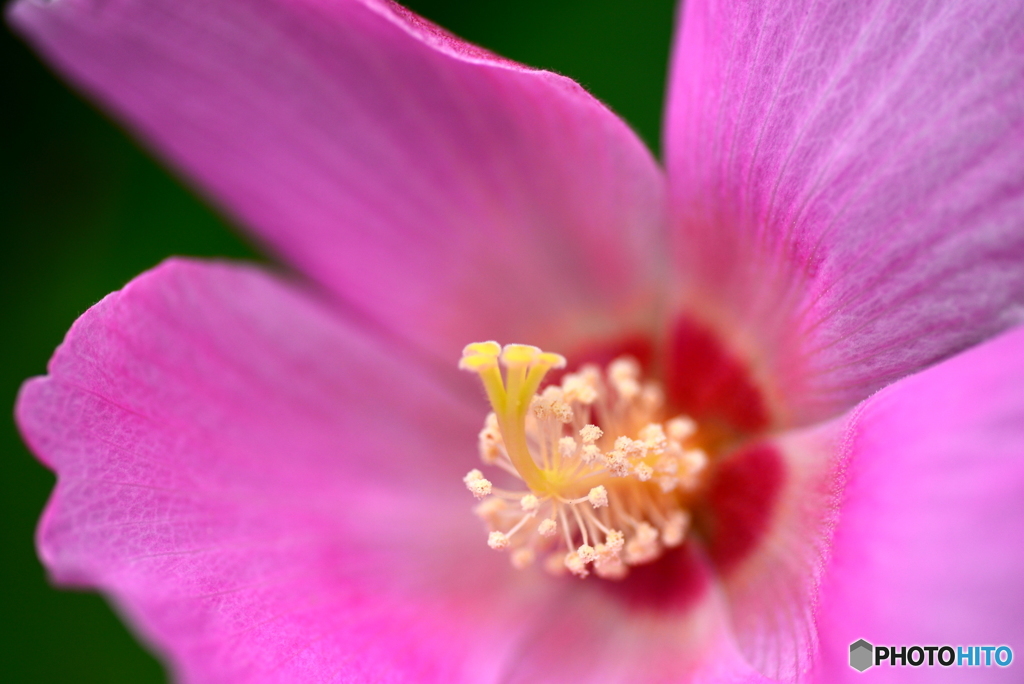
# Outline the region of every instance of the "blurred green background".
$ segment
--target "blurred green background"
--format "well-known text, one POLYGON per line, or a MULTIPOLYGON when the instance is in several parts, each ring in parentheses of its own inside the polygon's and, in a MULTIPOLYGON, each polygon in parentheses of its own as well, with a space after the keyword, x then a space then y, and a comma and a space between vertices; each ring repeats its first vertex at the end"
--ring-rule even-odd
MULTIPOLYGON (((5 29, 1 39, 5 129, 2 144, 0 209, 3 213, 3 328, 2 397, 10 412, 19 384, 27 377, 43 373, 48 358, 74 320, 100 298, 171 254, 260 258, 242 234, 190 192, 186 186, 124 134, 120 128, 70 90, 42 64, 18 38, 5 29)), ((32 458, 21 442, 11 418, 3 421, 0 511, 3 538, 0 682, 165 682, 161 664, 143 648, 99 595, 51 589, 33 549, 33 530, 55 478, 32 458)), ((405 4, 459 35, 512 59, 570 75, 619 113, 657 150, 666 70, 673 23, 674 0, 623 3, 619 0, 521 0, 515 3, 446 2, 439 0, 405 4)))

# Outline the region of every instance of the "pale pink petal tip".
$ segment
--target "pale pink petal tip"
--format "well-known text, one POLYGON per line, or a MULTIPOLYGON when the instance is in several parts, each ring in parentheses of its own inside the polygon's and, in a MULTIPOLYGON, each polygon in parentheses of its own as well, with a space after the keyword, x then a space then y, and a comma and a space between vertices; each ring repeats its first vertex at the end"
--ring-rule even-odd
MULTIPOLYGON (((881 645, 1011 645, 1016 652, 1024 639, 1024 582, 1024 548, 1018 543, 1024 506, 1024 331, 1021 327, 981 346, 894 385, 874 396, 852 419, 848 448, 848 469, 841 513, 832 548, 833 557, 820 608, 822 656, 820 682, 860 681, 847 662, 849 644, 861 638, 881 645)), ((920 681, 964 681, 964 668, 921 668, 920 681)), ((970 669, 970 681, 1009 681, 1015 678, 1011 668, 993 667, 970 669)), ((899 665, 868 672, 887 681, 906 681, 899 665)))
POLYGON ((319 0, 213 3, 190 0, 63 0, 47 5, 21 0, 10 11, 11 22, 60 70, 107 107, 276 252, 340 297, 401 335, 447 359, 470 339, 523 339, 559 349, 579 341, 560 331, 578 329, 581 317, 589 330, 608 330, 626 318, 647 323, 662 265, 665 204, 662 174, 648 150, 620 119, 569 79, 501 60, 457 39, 391 3, 353 0, 319 0))
POLYGON ((893 380, 927 366, 1024 321, 1024 172, 1020 152, 1024 147, 1024 6, 1020 2, 927 0, 842 2, 795 0, 738 3, 697 0, 685 2, 676 42, 666 135, 676 261, 684 282, 678 291, 684 303, 721 318, 737 338, 754 340, 790 408, 792 422, 804 424, 840 413, 893 380))
POLYGON ((55 581, 105 590, 186 681, 310 681, 344 675, 362 680, 388 676, 420 681, 453 681, 509 646, 496 621, 523 619, 515 603, 494 594, 497 587, 507 589, 507 565, 479 545, 477 524, 466 513, 458 478, 473 458, 459 458, 478 430, 476 415, 386 344, 354 329, 301 288, 253 267, 176 261, 164 263, 90 309, 74 326, 50 363, 48 376, 26 382, 17 404, 17 422, 34 452, 58 474, 58 483, 38 530, 39 553, 55 581))

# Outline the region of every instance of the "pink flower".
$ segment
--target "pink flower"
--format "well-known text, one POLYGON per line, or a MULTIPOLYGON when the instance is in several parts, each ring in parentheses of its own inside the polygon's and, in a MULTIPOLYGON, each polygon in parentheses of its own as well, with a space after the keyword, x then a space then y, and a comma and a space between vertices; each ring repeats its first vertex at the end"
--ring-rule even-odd
MULTIPOLYGON (((667 175, 620 120, 566 78, 503 61, 379 0, 265 0, 243 3, 152 0, 19 0, 9 17, 60 70, 114 111, 306 278, 235 264, 170 260, 101 301, 75 323, 43 378, 29 380, 18 399, 17 418, 28 444, 60 477, 37 534, 40 553, 56 582, 106 591, 183 681, 749 682, 773 677, 835 683, 858 676, 846 663, 850 643, 862 637, 877 644, 1005 644, 1024 649, 1024 327, 1024 119, 1024 10, 1019 2, 691 1, 682 13, 667 114, 667 175), (699 421, 712 453, 708 477, 691 506, 696 528, 683 546, 617 582, 515 570, 487 545, 463 485, 485 410, 478 386, 454 366, 464 343, 492 339, 538 344, 577 360, 633 352, 664 384, 670 403, 699 421)), ((875 680, 964 678, 959 668, 882 668, 875 680)), ((972 669, 971 681, 1007 680, 1015 669, 972 669)))

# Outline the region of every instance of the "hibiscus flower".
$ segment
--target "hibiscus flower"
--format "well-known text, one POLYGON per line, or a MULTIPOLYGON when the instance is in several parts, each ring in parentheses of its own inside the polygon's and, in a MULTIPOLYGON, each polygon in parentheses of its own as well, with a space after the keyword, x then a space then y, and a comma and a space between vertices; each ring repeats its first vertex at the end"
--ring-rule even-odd
MULTIPOLYGON (((506 61, 460 41, 401 8, 379 0, 274 0, 204 3, 181 0, 19 0, 9 17, 56 67, 113 111, 305 277, 240 264, 170 260, 95 305, 74 324, 43 377, 25 383, 16 416, 27 443, 59 479, 38 531, 39 552, 56 582, 106 591, 183 681, 698 682, 853 678, 848 646, 861 637, 880 644, 1022 644, 1024 477, 1024 140, 1024 9, 1019 2, 691 1, 682 8, 670 83, 664 172, 623 122, 569 79, 506 61), (531 344, 565 355, 576 382, 608 369, 609 402, 648 390, 660 428, 614 428, 610 413, 578 436, 612 472, 627 455, 638 498, 654 490, 631 440, 678 445, 688 483, 634 521, 625 578, 554 576, 489 550, 464 485, 487 408, 478 385, 455 365, 465 344, 490 339, 531 344)), ((513 443, 511 413, 487 422, 484 448, 505 449, 531 491, 543 490, 513 443)), ((872 673, 881 678, 964 676, 958 668, 890 668, 872 673)), ((626 495, 610 480, 579 504, 587 515, 626 495)), ((496 369, 497 346, 469 347, 469 369, 496 369)), ((562 360, 512 346, 504 360, 513 375, 518 352, 553 368, 562 360)), ((1013 667, 972 669, 972 681, 1013 677, 1013 667)), ((577 574, 597 565, 595 547, 566 562, 577 574)), ((556 519, 574 548, 587 524, 556 519)), ((466 479, 481 496, 494 491, 482 472, 466 479)))

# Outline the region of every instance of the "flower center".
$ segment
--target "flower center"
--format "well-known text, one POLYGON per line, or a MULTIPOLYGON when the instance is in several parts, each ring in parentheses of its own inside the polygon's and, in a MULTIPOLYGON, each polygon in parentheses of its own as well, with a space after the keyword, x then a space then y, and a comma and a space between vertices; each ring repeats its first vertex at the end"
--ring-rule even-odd
POLYGON ((481 502, 474 510, 490 529, 488 544, 493 549, 510 551, 513 565, 523 569, 539 558, 551 573, 568 571, 585 578, 591 566, 599 577, 621 580, 631 566, 650 562, 684 541, 690 525, 689 503, 702 481, 708 456, 692 444, 697 425, 688 416, 677 416, 666 420, 664 394, 657 383, 642 380, 639 364, 630 357, 619 357, 604 370, 588 365, 540 391, 540 385, 549 370, 565 366, 565 358, 527 345, 498 345, 495 341, 467 345, 458 366, 479 374, 493 408, 480 434, 479 448, 483 463, 504 470, 526 488, 500 489, 475 468, 463 479, 467 487, 481 502))

